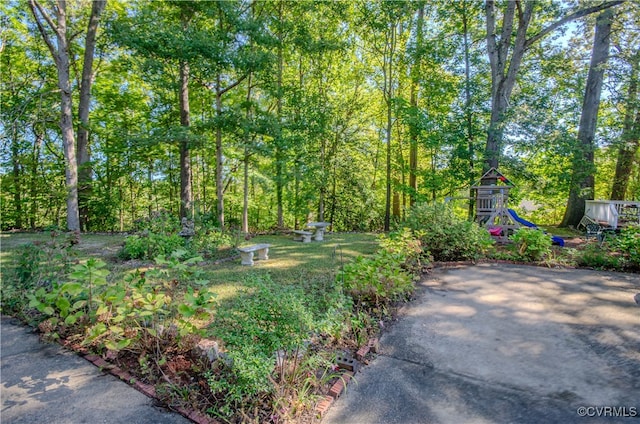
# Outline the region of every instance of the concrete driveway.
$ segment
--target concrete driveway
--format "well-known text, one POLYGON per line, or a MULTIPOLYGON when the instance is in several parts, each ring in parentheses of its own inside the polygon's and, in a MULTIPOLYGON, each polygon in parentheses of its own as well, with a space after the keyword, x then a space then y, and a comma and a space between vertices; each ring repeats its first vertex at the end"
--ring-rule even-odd
POLYGON ((381 339, 381 352, 375 360, 356 375, 356 384, 351 383, 322 420, 323 424, 344 423, 550 423, 640 423, 640 307, 633 298, 640 292, 640 275, 495 264, 436 270, 432 277, 422 282, 419 298, 403 309, 400 319, 381 339))

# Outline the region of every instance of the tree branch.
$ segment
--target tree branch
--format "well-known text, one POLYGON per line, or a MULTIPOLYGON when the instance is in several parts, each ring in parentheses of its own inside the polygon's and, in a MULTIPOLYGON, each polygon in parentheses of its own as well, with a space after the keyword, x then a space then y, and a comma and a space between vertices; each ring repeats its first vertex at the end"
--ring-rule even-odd
POLYGON ((492 74, 492 78, 495 82, 497 79, 497 74, 498 62, 495 29, 496 31, 495 12, 495 3, 491 0, 487 0, 485 5, 486 15, 486 24, 487 32, 486 37, 488 54, 491 66, 492 74))
POLYGON ((247 78, 248 74, 248 73, 242 76, 237 80, 228 86, 224 88, 219 91, 219 95, 221 96, 235 87, 240 84, 243 80, 247 78))
POLYGON ((533 44, 557 28, 569 22, 588 15, 616 6, 625 2, 627 0, 616 0, 603 3, 599 5, 579 10, 568 15, 545 28, 535 35, 528 39, 525 43, 525 50, 529 48, 533 44))
POLYGON ((498 50, 499 56, 499 61, 502 63, 506 63, 506 59, 508 56, 508 52, 511 42, 513 28, 513 24, 515 13, 515 9, 516 3, 513 1, 509 1, 503 19, 503 23, 501 35, 500 40, 500 45, 498 50))
POLYGON ((46 21, 53 31, 57 33, 57 27, 46 12, 42 8, 38 2, 34 0, 29 0, 28 4, 37 26, 55 61, 58 62, 58 53, 40 19, 36 10, 37 9, 40 14, 46 21))

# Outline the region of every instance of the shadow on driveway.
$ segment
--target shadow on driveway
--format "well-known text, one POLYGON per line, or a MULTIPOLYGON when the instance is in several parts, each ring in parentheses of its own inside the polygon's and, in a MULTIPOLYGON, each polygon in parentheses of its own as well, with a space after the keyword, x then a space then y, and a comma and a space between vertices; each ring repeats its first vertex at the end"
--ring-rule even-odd
POLYGON ((422 282, 422 293, 417 300, 403 308, 399 321, 381 339, 381 351, 376 359, 355 376, 358 384, 350 384, 346 392, 331 408, 323 420, 323 424, 344 423, 548 423, 640 422, 640 308, 633 298, 640 290, 640 275, 495 264, 436 270, 432 276, 422 282))

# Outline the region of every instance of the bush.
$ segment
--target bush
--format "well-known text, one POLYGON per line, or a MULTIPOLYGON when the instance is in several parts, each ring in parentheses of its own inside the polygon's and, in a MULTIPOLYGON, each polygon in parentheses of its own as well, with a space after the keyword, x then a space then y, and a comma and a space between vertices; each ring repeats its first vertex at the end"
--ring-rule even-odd
POLYGON ((146 234, 128 236, 125 240, 125 244, 118 256, 122 259, 126 260, 133 259, 152 259, 158 256, 165 256, 185 246, 183 238, 176 234, 172 235, 165 235, 153 233, 144 233, 146 234))
POLYGON ((414 235, 409 228, 404 228, 399 231, 391 232, 388 237, 383 235, 379 238, 380 242, 380 248, 392 255, 397 259, 403 269, 412 274, 417 274, 421 273, 423 266, 429 263, 431 259, 429 252, 424 250, 420 238, 423 234, 420 230, 414 235))
POLYGON ((228 234, 216 229, 210 229, 212 230, 197 231, 194 237, 188 243, 191 250, 209 258, 218 256, 218 252, 225 249, 231 249, 234 245, 234 239, 228 234))
POLYGON ((473 259, 477 259, 481 254, 485 253, 494 242, 487 231, 476 224, 463 219, 455 215, 453 211, 445 204, 428 204, 424 203, 415 205, 411 208, 403 225, 411 229, 419 237, 423 247, 438 261, 449 261, 473 259))
POLYGON ((517 252, 520 258, 525 260, 538 261, 543 259, 551 253, 552 240, 550 236, 546 234, 541 230, 528 228, 519 228, 514 234, 509 237, 516 245, 517 252))
POLYGON ((419 240, 413 236, 409 230, 406 229, 400 232, 392 233, 389 237, 381 236, 380 249, 371 257, 359 257, 353 262, 345 265, 338 278, 343 284, 346 293, 353 297, 355 301, 360 303, 367 302, 377 306, 386 304, 406 296, 412 292, 414 288, 413 277, 421 271, 422 265, 421 259, 425 256, 419 240))
POLYGON ((311 336, 314 324, 313 315, 307 307, 304 292, 297 288, 275 284, 268 275, 251 278, 246 281, 247 287, 237 298, 218 309, 214 323, 210 329, 212 333, 223 341, 226 349, 228 360, 221 359, 214 370, 208 374, 208 382, 211 393, 217 398, 224 397, 219 409, 222 413, 236 409, 252 407, 262 397, 274 391, 273 376, 276 353, 280 351, 285 356, 297 358, 305 343, 311 336))
POLYGON ((171 234, 177 234, 181 228, 180 219, 167 211, 162 210, 153 212, 149 218, 140 219, 135 221, 135 230, 138 232, 147 232, 166 235, 171 234))
POLYGON ((17 260, 14 268, 8 271, 5 269, 3 283, 0 288, 1 292, 1 311, 5 314, 14 314, 21 315, 28 301, 27 294, 40 287, 49 287, 61 281, 69 271, 72 263, 75 259, 75 255, 68 240, 60 240, 59 233, 53 231, 51 235, 51 241, 44 243, 29 243, 22 246, 17 250, 17 260))
POLYGON ((635 268, 640 267, 640 226, 629 226, 621 230, 619 235, 616 238, 613 247, 620 252, 628 263, 628 266, 635 268))
POLYGON ((585 247, 585 249, 577 255, 576 260, 577 265, 587 267, 598 269, 611 269, 615 270, 620 268, 620 255, 613 255, 608 250, 604 249, 597 244, 590 244, 585 247))

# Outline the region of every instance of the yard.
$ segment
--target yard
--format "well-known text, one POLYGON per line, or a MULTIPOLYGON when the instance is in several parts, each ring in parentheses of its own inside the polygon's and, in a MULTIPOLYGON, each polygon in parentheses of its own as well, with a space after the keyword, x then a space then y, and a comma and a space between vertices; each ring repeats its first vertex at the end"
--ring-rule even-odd
POLYGON ((335 355, 343 350, 354 352, 373 324, 361 314, 351 321, 352 300, 343 293, 336 277, 341 267, 362 255, 371 255, 378 247, 378 239, 374 234, 332 233, 323 242, 297 243, 289 235, 264 235, 240 244, 271 243, 269 260, 256 262, 254 267, 242 266, 236 250, 230 247, 214 259, 173 257, 159 261, 118 259, 125 237, 121 235, 82 234, 79 244, 70 245, 66 236, 46 233, 2 233, 3 314, 16 315, 38 327, 44 339, 56 340, 81 353, 98 353, 110 363, 128 371, 136 380, 154 386, 158 397, 170 407, 195 409, 225 422, 263 421, 277 413, 279 421, 294 421, 312 417, 314 404, 336 379, 335 355))
POLYGON ((159 399, 169 407, 194 410, 224 422, 306 422, 315 419, 314 407, 340 377, 337 357, 350 357, 380 331, 380 325, 394 316, 396 306, 410 299, 421 274, 434 261, 488 261, 532 262, 549 267, 578 266, 626 270, 638 270, 638 229, 631 228, 604 242, 586 241, 575 232, 563 233, 569 247, 552 249, 550 237, 539 230, 517 230, 510 245, 494 245, 486 230, 448 214, 439 207, 421 207, 406 220, 406 228, 386 235, 358 233, 328 233, 324 241, 307 243, 295 242, 291 234, 261 235, 248 240, 207 230, 185 244, 172 230, 166 235, 143 231, 132 236, 91 234, 75 235, 14 233, 1 235, 2 293, 2 313, 16 316, 37 327, 44 339, 57 341, 81 353, 92 353, 131 373, 132 381, 151 386, 159 399), (253 244, 270 244, 269 260, 256 260, 254 266, 241 266, 237 248, 253 244))

